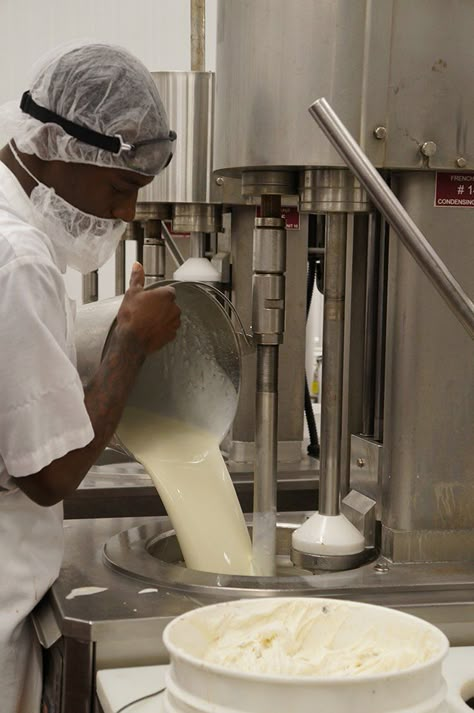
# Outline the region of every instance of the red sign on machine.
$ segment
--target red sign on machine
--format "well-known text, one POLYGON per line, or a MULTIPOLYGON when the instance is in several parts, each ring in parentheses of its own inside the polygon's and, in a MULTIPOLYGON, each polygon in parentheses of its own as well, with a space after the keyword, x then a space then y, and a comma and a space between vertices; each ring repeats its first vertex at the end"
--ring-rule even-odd
POLYGON ((434 203, 435 207, 474 207, 474 172, 464 172, 460 173, 450 172, 437 172, 436 176, 435 199, 434 203))
POLYGON ((180 238, 182 237, 189 238, 191 233, 187 232, 185 233, 173 231, 172 226, 172 221, 170 220, 166 220, 162 221, 164 222, 171 236, 180 238))
POLYGON ((282 207, 282 216, 286 222, 286 230, 300 230, 300 215, 298 209, 299 208, 287 206, 289 207, 282 207))
MULTIPOLYGON (((282 218, 284 219, 286 224, 285 226, 287 230, 300 230, 300 216, 299 211, 297 207, 289 206, 283 206, 281 209, 282 218)), ((261 208, 257 205, 256 212, 257 217, 260 217, 261 213, 261 208)))

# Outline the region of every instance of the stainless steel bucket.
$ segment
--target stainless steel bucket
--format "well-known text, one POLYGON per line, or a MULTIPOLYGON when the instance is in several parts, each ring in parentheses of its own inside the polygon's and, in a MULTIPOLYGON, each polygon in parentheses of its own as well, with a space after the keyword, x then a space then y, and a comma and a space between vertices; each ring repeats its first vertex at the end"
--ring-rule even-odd
MULTIPOLYGON (((176 300, 181 310, 181 326, 175 340, 146 359, 126 405, 147 409, 168 417, 187 422, 214 433, 222 440, 232 424, 237 408, 240 386, 242 349, 241 338, 217 293, 198 283, 172 283, 176 290, 176 300)), ((78 310, 76 325, 76 342, 79 374, 85 386, 97 371, 113 329, 122 297, 116 297, 85 305, 78 310)), ((152 289, 166 283, 156 283, 145 288, 152 289)))

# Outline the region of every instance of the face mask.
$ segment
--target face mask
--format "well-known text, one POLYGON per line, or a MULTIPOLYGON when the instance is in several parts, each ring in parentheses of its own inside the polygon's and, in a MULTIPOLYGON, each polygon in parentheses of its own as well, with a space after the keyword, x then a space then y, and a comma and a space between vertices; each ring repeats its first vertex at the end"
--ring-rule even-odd
POLYGON ((85 274, 101 267, 113 254, 126 227, 126 223, 122 220, 101 218, 83 212, 66 201, 55 192, 54 188, 47 186, 39 181, 24 164, 19 157, 17 152, 10 141, 10 147, 15 158, 19 164, 37 184, 33 189, 30 195, 30 200, 35 210, 39 215, 42 228, 54 244, 64 254, 67 265, 85 274))

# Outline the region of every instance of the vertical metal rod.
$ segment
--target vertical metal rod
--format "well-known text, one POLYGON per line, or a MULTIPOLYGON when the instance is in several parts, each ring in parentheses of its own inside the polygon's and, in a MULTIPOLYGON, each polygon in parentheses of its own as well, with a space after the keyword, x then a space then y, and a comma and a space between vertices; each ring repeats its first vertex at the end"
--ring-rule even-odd
POLYGON ((268 194, 268 195, 265 194, 261 196, 261 211, 262 217, 270 217, 281 218, 281 195, 268 194))
POLYGON ((375 390, 374 431, 374 439, 383 442, 384 406, 385 374, 386 319, 387 295, 388 265, 388 224, 382 219, 378 237, 379 241, 379 268, 377 326, 377 338, 375 364, 376 368, 375 390))
POLYGON ((115 293, 117 296, 125 293, 126 283, 125 268, 126 270, 126 244, 125 239, 121 239, 116 249, 115 256, 115 293))
POLYGON ((324 288, 323 357, 321 420, 321 464, 319 506, 319 512, 324 515, 339 515, 340 509, 341 458, 343 362, 344 334, 344 312, 346 265, 347 214, 329 214, 326 219, 326 242, 324 288))
POLYGON ((209 252, 211 253, 211 257, 212 257, 217 254, 218 250, 218 233, 214 232, 210 234, 209 239, 209 252))
POLYGON ((363 386, 362 395, 362 433, 366 436, 373 436, 374 426, 375 364, 376 327, 378 288, 378 241, 377 228, 379 223, 376 214, 371 214, 369 218, 367 252, 367 267, 365 301, 364 350, 363 386))
POLYGON ((205 0, 191 0, 190 10, 191 14, 191 71, 205 71, 205 0))
POLYGON ((470 336, 474 339, 474 303, 458 283, 430 244, 351 135, 337 115, 325 99, 321 98, 313 103, 309 110, 315 120, 349 167, 367 191, 372 200, 400 238, 404 245, 430 280, 448 306, 470 336))
POLYGON ((279 347, 275 345, 257 345, 256 434, 256 452, 254 482, 253 554, 255 573, 266 576, 273 576, 276 571, 276 545, 277 453, 278 393, 278 367, 279 347))
POLYGON ((87 304, 98 300, 98 269, 82 276, 82 300, 83 304, 87 304))
POLYGON ((136 249, 136 261, 143 265, 143 259, 144 237, 144 230, 142 226, 136 223, 137 227, 135 231, 136 249))
POLYGON ((165 275, 165 244, 163 240, 157 239, 145 238, 143 254, 143 266, 145 274, 145 286, 164 279, 165 275))
POLYGON ((203 232, 191 232, 190 237, 190 257, 201 258, 205 256, 206 238, 206 234, 203 232))
MULTIPOLYGON (((261 341, 257 346, 256 422, 255 443, 256 451, 254 475, 253 551, 253 561, 256 574, 263 576, 272 576, 276 575, 277 533, 277 459, 278 437, 278 374, 279 344, 282 339, 282 332, 275 331, 275 326, 262 321, 256 338, 261 341)), ((258 242, 263 238, 256 229, 254 237, 254 275, 259 274, 282 277, 283 273, 265 273, 268 268, 266 252, 258 242)), ((261 199, 261 218, 281 218, 281 196, 271 195, 263 195, 261 199)), ((254 281, 254 306, 259 304, 263 306, 264 302, 258 294, 259 286, 254 281)))
POLYGON ((162 237, 162 221, 158 219, 149 219, 144 224, 143 266, 145 275, 145 287, 164 278, 166 270, 165 261, 166 250, 164 241, 162 237))

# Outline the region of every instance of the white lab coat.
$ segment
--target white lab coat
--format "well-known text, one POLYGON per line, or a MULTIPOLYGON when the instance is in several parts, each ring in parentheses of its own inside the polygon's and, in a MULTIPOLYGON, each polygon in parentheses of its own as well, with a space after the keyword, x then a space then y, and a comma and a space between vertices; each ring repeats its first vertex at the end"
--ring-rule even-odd
POLYGON ((66 268, 60 246, 42 232, 28 198, 12 173, 0 161, 0 573, 0 713, 39 713, 41 689, 41 655, 28 615, 58 575, 63 551, 62 503, 49 509, 38 506, 19 490, 14 479, 36 473, 53 460, 76 448, 82 447, 92 440, 94 434, 84 403, 84 395, 75 364, 72 309, 66 293, 62 274, 66 268))

